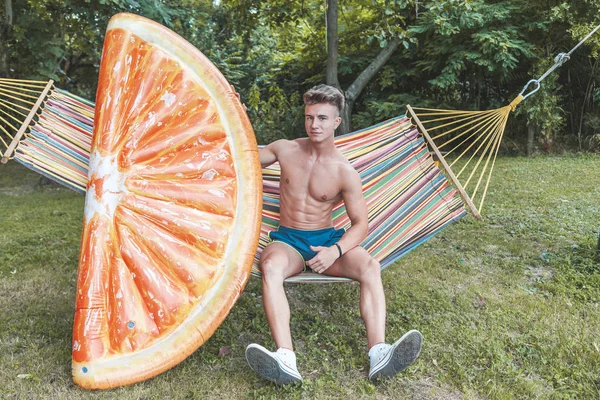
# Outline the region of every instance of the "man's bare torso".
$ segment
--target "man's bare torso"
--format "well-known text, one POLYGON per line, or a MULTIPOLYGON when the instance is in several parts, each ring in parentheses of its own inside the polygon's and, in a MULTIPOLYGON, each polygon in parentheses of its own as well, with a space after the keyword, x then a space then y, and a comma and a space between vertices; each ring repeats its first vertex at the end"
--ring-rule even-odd
POLYGON ((332 226, 332 209, 342 198, 342 169, 347 168, 352 168, 348 162, 339 150, 333 149, 330 155, 318 157, 315 152, 311 152, 311 147, 308 139, 299 139, 292 141, 288 141, 278 155, 281 170, 280 187, 280 224, 287 227, 308 230, 327 228, 332 226))

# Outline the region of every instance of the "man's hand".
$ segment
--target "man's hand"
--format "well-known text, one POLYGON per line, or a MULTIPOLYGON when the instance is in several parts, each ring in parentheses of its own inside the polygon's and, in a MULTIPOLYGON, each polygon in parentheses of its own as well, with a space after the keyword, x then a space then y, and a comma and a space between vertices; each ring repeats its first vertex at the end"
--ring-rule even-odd
POLYGON ((321 274, 331 266, 338 259, 339 253, 336 247, 310 246, 311 250, 317 253, 313 258, 306 262, 306 265, 311 268, 315 272, 321 274))

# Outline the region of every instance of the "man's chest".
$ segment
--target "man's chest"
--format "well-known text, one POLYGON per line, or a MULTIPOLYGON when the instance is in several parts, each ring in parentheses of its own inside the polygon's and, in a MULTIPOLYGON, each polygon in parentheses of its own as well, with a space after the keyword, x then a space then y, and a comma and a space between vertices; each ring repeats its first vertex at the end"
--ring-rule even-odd
POLYGON ((340 189, 339 174, 335 164, 329 164, 310 162, 296 159, 292 159, 285 162, 281 163, 281 170, 280 189, 287 195, 300 198, 308 196, 317 201, 328 202, 337 199, 340 193, 340 189))

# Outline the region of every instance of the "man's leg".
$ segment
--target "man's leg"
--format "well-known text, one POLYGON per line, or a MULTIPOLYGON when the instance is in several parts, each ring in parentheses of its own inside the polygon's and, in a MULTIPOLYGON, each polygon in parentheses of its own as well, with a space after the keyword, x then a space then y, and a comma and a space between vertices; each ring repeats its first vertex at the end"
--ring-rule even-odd
POLYGON ((250 344, 246 350, 246 358, 251 368, 264 378, 280 385, 293 384, 301 382, 302 378, 296 366, 296 358, 293 348, 290 329, 290 311, 283 285, 284 279, 302 271, 304 263, 302 257, 294 250, 286 244, 275 242, 266 247, 261 254, 261 269, 263 281, 263 304, 266 315, 277 349, 274 353, 257 344, 250 344))
POLYGON ((385 297, 381 277, 380 265, 363 247, 355 247, 346 253, 324 272, 328 275, 350 278, 360 283, 360 307, 361 315, 366 326, 368 345, 369 349, 377 344, 385 342, 385 326, 386 310, 385 297))
POLYGON ((274 242, 267 246, 263 251, 261 255, 260 265, 262 276, 262 283, 263 303, 266 316, 274 340, 277 348, 285 348, 293 351, 293 347, 290 329, 290 310, 284 288, 284 281, 285 279, 302 271, 304 267, 304 262, 301 256, 287 245, 279 242, 274 242))
POLYGON ((385 301, 379 263, 371 257, 366 250, 361 247, 356 247, 345 254, 326 270, 325 274, 350 278, 359 281, 361 293, 360 308, 362 317, 366 325, 369 349, 370 366, 369 379, 374 381, 381 378, 392 377, 412 364, 420 354, 422 342, 422 336, 417 330, 412 330, 406 333, 398 340, 391 345, 385 343, 385 301))

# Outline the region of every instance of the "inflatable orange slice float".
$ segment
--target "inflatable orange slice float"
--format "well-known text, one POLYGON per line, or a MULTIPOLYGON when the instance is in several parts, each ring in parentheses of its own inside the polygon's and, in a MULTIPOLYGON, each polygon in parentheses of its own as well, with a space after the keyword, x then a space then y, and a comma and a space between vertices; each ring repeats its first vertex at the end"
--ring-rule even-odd
POLYGON ((259 237, 262 185, 260 165, 254 133, 238 97, 214 65, 195 48, 173 32, 147 19, 129 14, 117 14, 108 25, 101 64, 78 276, 72 352, 74 381, 83 388, 101 389, 130 384, 155 376, 183 360, 209 338, 226 316, 247 282, 259 237))

